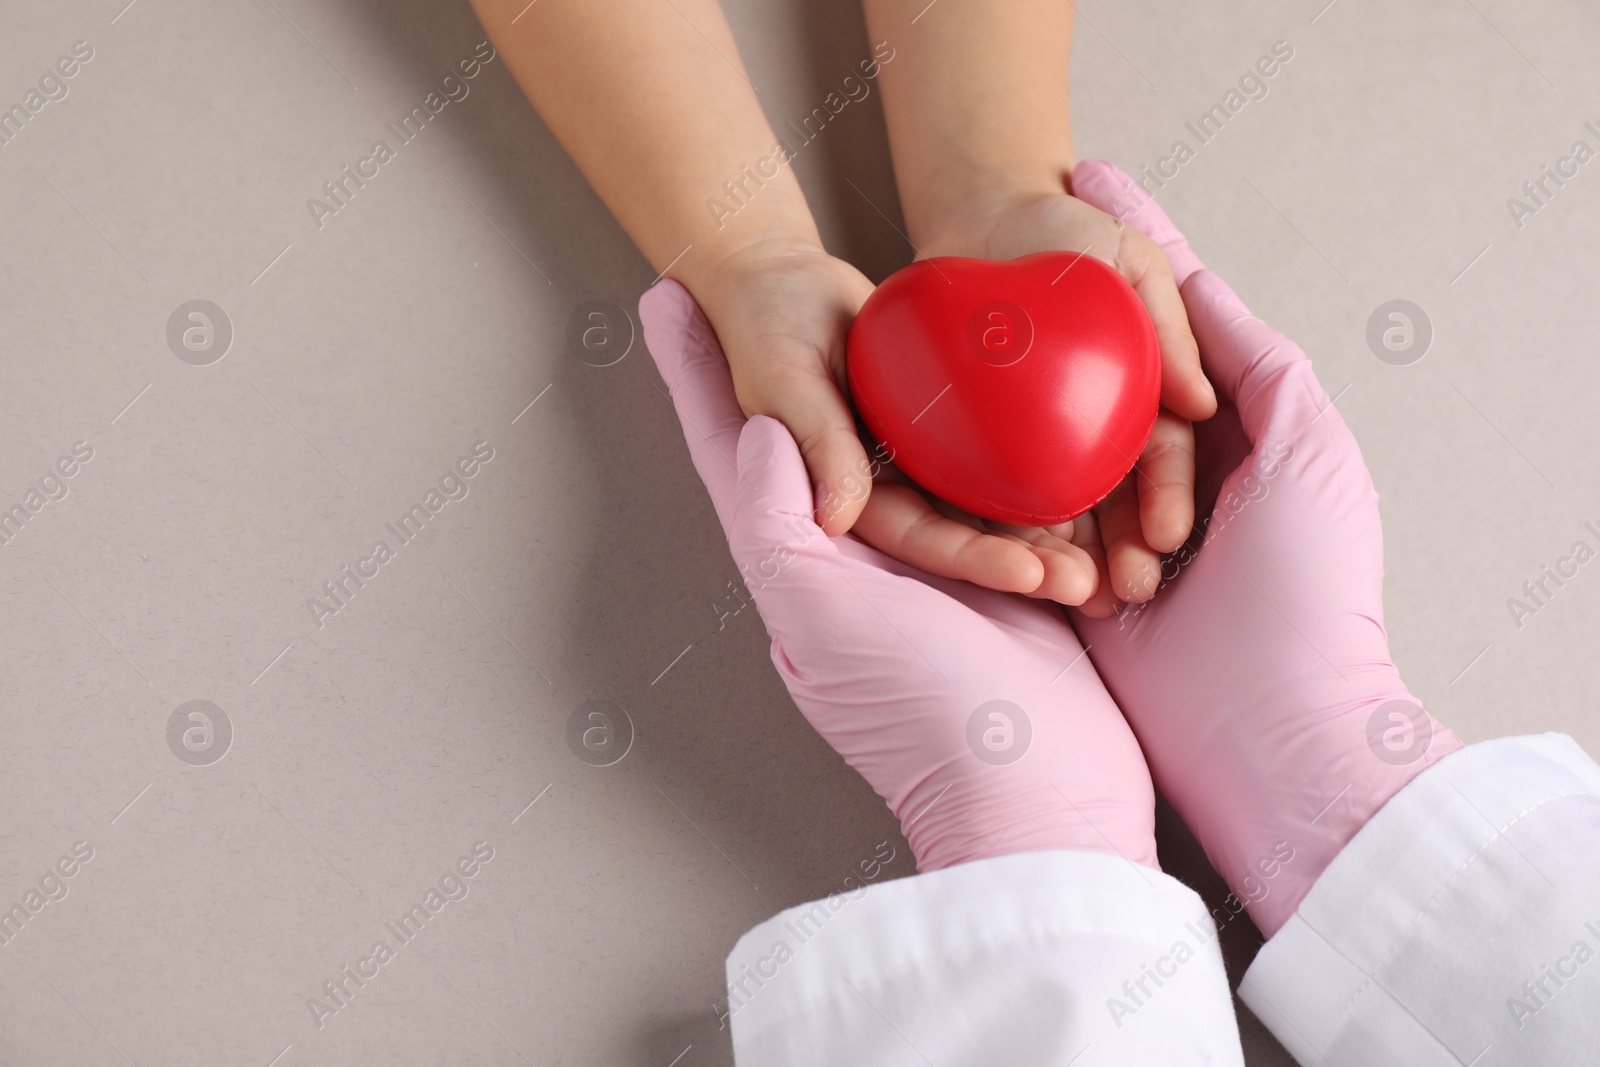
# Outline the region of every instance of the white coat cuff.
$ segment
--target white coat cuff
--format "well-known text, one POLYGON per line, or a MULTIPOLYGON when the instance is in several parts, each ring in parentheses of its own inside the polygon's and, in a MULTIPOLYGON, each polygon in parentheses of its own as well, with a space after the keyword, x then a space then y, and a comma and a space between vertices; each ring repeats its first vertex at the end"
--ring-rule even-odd
POLYGON ((1267 942, 1245 975, 1239 996, 1302 1064, 1323 1067, 1455 1067, 1588 1062, 1600 1044, 1600 767, 1567 735, 1549 734, 1496 740, 1459 749, 1422 773, 1386 804, 1329 865, 1286 925, 1267 942))
POLYGON ((985 1065, 1000 1063, 1074 1063, 1074 1067, 1134 1063, 1242 1065, 1231 999, 1213 922, 1199 896, 1173 878, 1114 856, 1076 852, 1039 852, 985 860, 858 889, 785 911, 744 934, 726 962, 735 1061, 742 1067, 985 1065))

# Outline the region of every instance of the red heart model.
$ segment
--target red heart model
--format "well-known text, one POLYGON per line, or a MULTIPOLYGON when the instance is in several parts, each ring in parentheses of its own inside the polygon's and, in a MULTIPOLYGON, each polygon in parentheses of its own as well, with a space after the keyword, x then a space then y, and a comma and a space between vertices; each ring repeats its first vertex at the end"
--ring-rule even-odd
POLYGON ((982 518, 1028 526, 1052 525, 1082 514, 1104 497, 1132 469, 1151 433, 1159 404, 1160 362, 1154 328, 1136 292, 1114 269, 1089 255, 1047 251, 1004 263, 948 256, 919 261, 891 275, 868 297, 850 329, 847 352, 848 378, 856 406, 874 438, 888 449, 895 464, 927 491, 982 518))

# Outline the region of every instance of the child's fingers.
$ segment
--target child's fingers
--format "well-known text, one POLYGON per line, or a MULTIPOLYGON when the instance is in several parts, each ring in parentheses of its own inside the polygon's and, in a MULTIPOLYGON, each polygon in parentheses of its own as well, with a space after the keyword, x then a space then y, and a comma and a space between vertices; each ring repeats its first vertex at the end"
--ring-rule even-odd
POLYGON ((1090 557, 1096 568, 1099 579, 1095 593, 1076 609, 1085 616, 1092 619, 1110 618, 1117 610, 1120 603, 1112 588, 1105 551, 1096 515, 1091 511, 1072 520, 1071 540, 1090 557))
POLYGON ((1195 441, 1192 424, 1162 410, 1136 468, 1140 526, 1146 544, 1153 550, 1163 553, 1175 551, 1187 539, 1193 528, 1195 512, 1195 441))
POLYGON ((1060 525, 1068 536, 1062 536, 1051 528, 1027 527, 996 523, 986 523, 991 531, 1012 537, 1029 546, 1044 566, 1045 576, 1039 586, 1025 594, 1033 598, 1051 600, 1064 605, 1078 605, 1093 596, 1099 585, 1098 567, 1094 558, 1070 540, 1071 521, 1060 525))
POLYGON ((910 486, 886 482, 878 485, 864 507, 852 532, 877 550, 931 574, 958 579, 1002 591, 1027 593, 1039 588, 1046 578, 1046 567, 1035 552, 1017 540, 984 532, 940 514, 920 492, 910 486))
POLYGON ((1134 477, 1130 476, 1122 481, 1096 508, 1112 591, 1118 600, 1129 602, 1141 602, 1153 596, 1159 584, 1160 556, 1147 545, 1142 533, 1139 500, 1134 477))

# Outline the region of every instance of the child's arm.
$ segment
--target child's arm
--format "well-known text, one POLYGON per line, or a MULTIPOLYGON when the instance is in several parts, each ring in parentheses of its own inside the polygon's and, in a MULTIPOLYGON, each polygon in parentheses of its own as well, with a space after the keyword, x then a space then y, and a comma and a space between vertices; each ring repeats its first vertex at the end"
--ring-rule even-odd
POLYGON ((1074 6, 1060 0, 1022 0, 998 5, 918 0, 863 0, 872 37, 897 43, 896 61, 884 67, 880 80, 900 196, 910 236, 922 255, 956 255, 1005 260, 1049 248, 1087 252, 1118 268, 1140 294, 1155 325, 1162 353, 1164 412, 1134 475, 1097 509, 1112 581, 1095 596, 1096 613, 1110 611, 1112 593, 1122 600, 1144 600, 1159 582, 1159 552, 1175 550, 1189 534, 1193 519, 1193 438, 1187 420, 1208 418, 1215 410, 1215 397, 1200 369, 1197 349, 1169 265, 1157 246, 1138 231, 1066 194, 1074 161, 1070 121, 1068 62, 1074 6))
POLYGON ((614 0, 604 4, 518 0, 472 0, 491 38, 544 121, 651 264, 686 285, 719 331, 746 413, 776 416, 804 443, 808 468, 843 505, 828 519, 829 533, 843 532, 852 525, 867 494, 846 491, 845 478, 866 468, 867 458, 841 390, 844 331, 872 286, 860 273, 823 253, 819 234, 792 169, 775 154, 776 140, 756 98, 717 0, 614 0), (735 211, 724 183, 732 181, 744 204, 735 211), (785 306, 767 315, 756 305, 762 298, 785 306))
POLYGON ((867 456, 845 397, 845 343, 849 325, 873 285, 849 264, 826 255, 799 186, 756 100, 717 0, 619 0, 598 4, 542 0, 472 0, 489 34, 545 122, 652 264, 683 284, 705 312, 727 357, 738 401, 746 415, 767 414, 784 423, 799 444, 816 494, 817 520, 831 536, 852 529, 885 552, 938 575, 1078 603, 1093 584, 1093 562, 1060 539, 1036 534, 1031 546, 944 518, 910 489, 873 493, 867 456))

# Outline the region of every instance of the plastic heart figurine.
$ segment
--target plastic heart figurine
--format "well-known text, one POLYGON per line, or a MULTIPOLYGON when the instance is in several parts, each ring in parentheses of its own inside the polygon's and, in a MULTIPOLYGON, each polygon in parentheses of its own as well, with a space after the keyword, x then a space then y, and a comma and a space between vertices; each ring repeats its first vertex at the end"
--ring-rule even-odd
POLYGON ((855 403, 871 434, 889 451, 895 464, 928 492, 983 518, 1033 527, 1059 523, 1087 511, 1117 485, 1135 463, 1152 431, 1160 399, 1160 361, 1154 329, 1136 292, 1115 270, 1089 255, 1047 251, 1006 262, 947 257, 918 261, 888 277, 867 299, 848 333, 848 379, 855 403))

